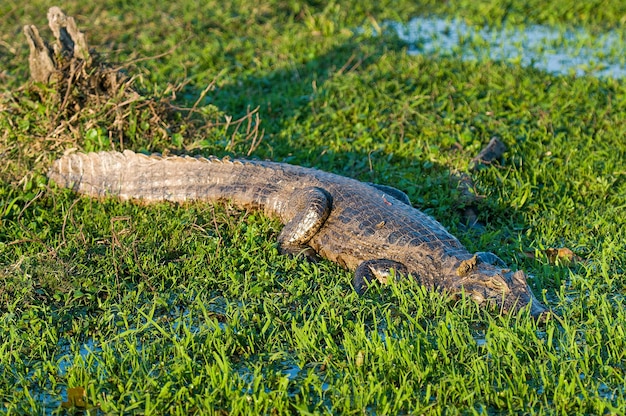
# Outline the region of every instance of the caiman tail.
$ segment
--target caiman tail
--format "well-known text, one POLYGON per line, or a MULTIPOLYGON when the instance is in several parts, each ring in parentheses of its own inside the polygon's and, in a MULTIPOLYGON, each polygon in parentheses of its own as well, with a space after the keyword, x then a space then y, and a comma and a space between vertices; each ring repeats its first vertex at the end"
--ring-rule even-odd
POLYGON ((114 196, 123 199, 137 199, 145 202, 168 201, 180 202, 192 200, 212 201, 227 199, 233 200, 237 205, 265 209, 267 214, 281 216, 283 203, 277 200, 279 195, 288 194, 298 183, 297 176, 291 166, 270 162, 246 161, 212 158, 199 158, 187 156, 162 157, 157 155, 145 155, 127 150, 123 152, 73 153, 64 156, 54 162, 48 174, 49 178, 62 187, 66 187, 82 194, 98 197, 114 196))

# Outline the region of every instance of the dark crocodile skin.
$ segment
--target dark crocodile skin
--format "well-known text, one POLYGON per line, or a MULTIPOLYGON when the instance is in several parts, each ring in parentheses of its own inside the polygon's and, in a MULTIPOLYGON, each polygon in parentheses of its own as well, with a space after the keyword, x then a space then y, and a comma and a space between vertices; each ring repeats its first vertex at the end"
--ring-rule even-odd
POLYGON ((314 169, 273 162, 205 158, 148 156, 126 151, 124 152, 76 153, 67 155, 54 162, 48 176, 58 184, 90 196, 116 196, 123 199, 136 199, 145 201, 228 200, 241 206, 262 209, 267 215, 279 217, 286 226, 278 239, 284 252, 294 254, 300 250, 306 249, 356 272, 355 284, 360 292, 366 290, 368 282, 374 278, 384 281, 394 264, 401 274, 410 274, 429 288, 456 293, 463 292, 480 303, 494 305, 505 311, 531 305, 531 313, 536 317, 547 311, 529 290, 524 273, 508 271, 496 256, 490 253, 480 253, 475 257, 436 220, 411 206, 405 194, 394 188, 363 183, 356 180, 314 169), (365 262, 367 267, 358 267, 365 262))

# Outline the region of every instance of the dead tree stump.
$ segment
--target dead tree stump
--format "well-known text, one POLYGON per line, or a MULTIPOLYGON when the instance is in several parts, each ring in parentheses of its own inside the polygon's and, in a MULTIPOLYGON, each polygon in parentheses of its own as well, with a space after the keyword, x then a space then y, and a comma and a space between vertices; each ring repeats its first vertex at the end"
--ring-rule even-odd
POLYGON ((68 62, 73 62, 74 66, 89 66, 91 62, 87 43, 84 35, 77 27, 73 17, 65 15, 59 7, 50 7, 47 15, 49 26, 57 40, 51 48, 41 37, 35 25, 24 25, 24 32, 27 38, 30 49, 29 63, 32 79, 37 82, 48 83, 54 83, 68 62))
POLYGON ((90 51, 84 34, 79 30, 73 17, 65 15, 61 9, 55 6, 50 8, 47 15, 49 26, 56 40, 51 46, 40 35, 35 25, 25 25, 23 30, 30 48, 29 64, 32 81, 48 84, 54 87, 67 102, 70 90, 74 90, 72 95, 85 98, 91 95, 104 95, 110 97, 119 91, 121 84, 126 81, 126 77, 118 71, 98 61, 96 56, 90 51))

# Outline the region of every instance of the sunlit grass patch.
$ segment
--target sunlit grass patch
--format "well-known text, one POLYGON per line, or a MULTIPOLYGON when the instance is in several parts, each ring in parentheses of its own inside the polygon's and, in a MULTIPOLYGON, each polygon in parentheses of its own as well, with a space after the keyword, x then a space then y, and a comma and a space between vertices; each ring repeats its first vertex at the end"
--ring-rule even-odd
MULTIPOLYGON (((551 74, 505 62, 465 62, 453 56, 407 56, 407 46, 389 32, 378 36, 356 30, 392 19, 404 21, 419 14, 459 17, 472 26, 580 25, 595 36, 619 25, 624 13, 619 4, 560 1, 537 7, 534 2, 499 2, 301 3, 269 1, 250 6, 249 2, 152 5, 139 10, 135 4, 67 4, 67 9, 89 32, 90 41, 110 63, 138 60, 125 67, 147 99, 122 106, 94 106, 73 120, 55 113, 59 105, 41 99, 38 90, 23 88, 28 71, 20 27, 31 22, 43 28, 45 11, 37 1, 8 11, 0 29, 0 78, 4 93, 0 110, 0 412, 15 414, 50 414, 83 402, 70 399, 70 391, 84 393, 85 408, 67 409, 107 413, 167 414, 420 413, 624 413, 626 360, 624 298, 625 237, 624 86, 615 79, 551 74), (364 180, 396 186, 408 193, 414 205, 440 220, 472 250, 493 251, 514 268, 526 270, 534 293, 557 313, 544 324, 534 322, 527 312, 502 316, 465 299, 432 292, 407 279, 371 289, 362 298, 353 293, 350 273, 327 261, 313 264, 279 255, 276 240, 281 225, 257 212, 235 209, 227 203, 142 206, 134 203, 81 198, 46 181, 48 163, 70 147, 88 150, 120 149, 120 130, 124 145, 137 150, 258 157, 307 165, 364 180), (469 172, 475 184, 482 232, 463 224, 462 198, 451 177, 458 172, 469 172), (175 110, 173 130, 152 131, 150 100, 164 100, 176 108, 195 108, 193 118, 175 110), (495 135, 509 148, 501 161, 485 169, 470 172, 469 161, 495 135), (569 248, 577 259, 569 264, 549 258, 548 249, 569 248), (54 117, 63 119, 66 136, 55 135, 54 117), (120 129, 112 127, 117 116, 124 117, 120 129)), ((621 59, 619 50, 609 50, 610 59, 621 59)))

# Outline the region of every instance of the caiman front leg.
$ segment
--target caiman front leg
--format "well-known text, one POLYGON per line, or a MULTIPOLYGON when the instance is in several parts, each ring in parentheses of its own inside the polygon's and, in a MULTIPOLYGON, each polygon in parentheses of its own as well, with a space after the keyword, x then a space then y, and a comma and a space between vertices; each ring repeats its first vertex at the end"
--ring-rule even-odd
POLYGON ((328 192, 320 188, 314 187, 299 189, 293 192, 290 199, 290 210, 292 213, 292 219, 287 222, 279 235, 278 240, 281 253, 294 256, 304 254, 307 259, 311 261, 317 261, 318 257, 314 250, 307 244, 311 238, 315 235, 322 226, 328 217, 332 208, 332 198, 328 192))
POLYGON ((375 279, 384 284, 388 281, 391 276, 391 270, 393 269, 396 276, 400 275, 405 276, 408 274, 407 267, 403 264, 392 260, 384 259, 366 260, 357 267, 353 281, 353 285, 356 292, 360 295, 366 291, 370 283, 375 279))

